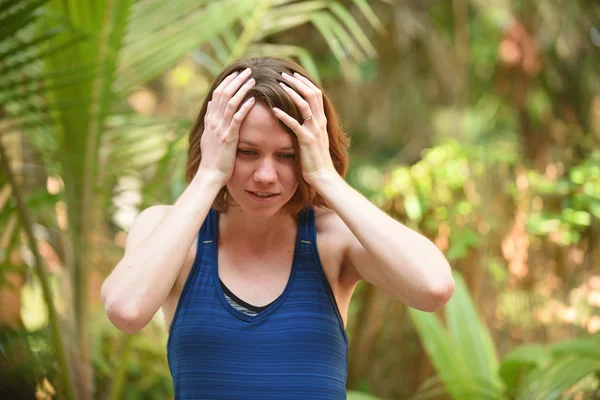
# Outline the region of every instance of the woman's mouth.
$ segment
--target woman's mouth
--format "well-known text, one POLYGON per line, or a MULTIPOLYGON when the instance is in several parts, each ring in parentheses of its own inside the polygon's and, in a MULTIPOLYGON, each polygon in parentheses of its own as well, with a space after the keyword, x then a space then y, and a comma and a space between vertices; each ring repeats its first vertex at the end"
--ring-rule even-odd
POLYGON ((259 192, 247 191, 253 199, 257 200, 258 201, 270 201, 277 197, 280 193, 263 192, 259 192))

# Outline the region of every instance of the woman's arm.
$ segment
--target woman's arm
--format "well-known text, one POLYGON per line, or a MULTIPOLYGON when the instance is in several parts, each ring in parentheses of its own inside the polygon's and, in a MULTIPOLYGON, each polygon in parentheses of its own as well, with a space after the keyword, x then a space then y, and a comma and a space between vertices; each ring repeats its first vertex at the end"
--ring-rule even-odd
POLYGON ((434 311, 444 305, 452 295, 454 290, 454 283, 449 264, 439 249, 427 238, 403 225, 389 216, 374 205, 349 185, 335 171, 321 174, 310 183, 330 205, 337 214, 338 221, 332 220, 333 229, 345 238, 346 246, 345 262, 340 275, 351 286, 362 278, 405 302, 409 306, 425 311, 434 311))
MULTIPOLYGON (((151 207, 139 215, 129 235, 124 256, 102 286, 101 295, 108 317, 115 326, 128 333, 134 333, 144 327, 163 304, 171 290, 179 274, 189 250, 219 191, 229 180, 233 171, 239 138, 239 130, 242 122, 253 106, 254 98, 241 102, 255 83, 249 78, 252 71, 248 69, 241 73, 235 72, 224 78, 213 92, 211 100, 207 104, 200 144, 202 157, 198 171, 190 184, 172 207, 151 207)), ((190 134, 200 134, 198 129, 190 134)))
POLYGON ((454 282, 449 265, 444 256, 431 241, 399 223, 380 210, 347 184, 335 169, 329 147, 329 134, 327 130, 327 117, 324 107, 322 92, 312 81, 296 73, 292 76, 282 72, 282 76, 294 89, 282 83, 281 84, 300 110, 303 119, 302 123, 281 110, 274 108, 275 115, 296 134, 299 144, 303 177, 335 210, 343 222, 338 221, 329 225, 345 238, 346 248, 343 269, 340 273, 340 283, 354 285, 358 279, 363 278, 405 302, 412 307, 427 311, 432 311, 444 305, 453 294, 454 282))
POLYGON ((135 333, 146 325, 162 305, 172 288, 179 274, 185 259, 214 200, 222 185, 220 179, 198 176, 186 189, 173 206, 154 206, 143 211, 137 218, 127 237, 125 255, 102 285, 101 296, 107 314, 112 323, 121 330, 128 333, 135 333))

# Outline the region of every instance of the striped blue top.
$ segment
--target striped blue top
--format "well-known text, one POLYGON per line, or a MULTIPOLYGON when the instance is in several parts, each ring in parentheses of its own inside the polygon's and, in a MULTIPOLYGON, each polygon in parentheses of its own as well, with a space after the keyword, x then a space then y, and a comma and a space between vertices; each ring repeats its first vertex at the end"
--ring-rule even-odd
POLYGON ((233 307, 227 300, 220 285, 217 263, 218 251, 218 212, 211 209, 199 232, 197 254, 179 301, 170 329, 167 347, 168 361, 174 384, 175 398, 183 400, 202 399, 325 399, 346 399, 347 358, 348 342, 341 318, 333 295, 323 270, 316 245, 315 213, 311 207, 298 214, 298 228, 291 274, 283 293, 258 315, 250 316, 233 307))

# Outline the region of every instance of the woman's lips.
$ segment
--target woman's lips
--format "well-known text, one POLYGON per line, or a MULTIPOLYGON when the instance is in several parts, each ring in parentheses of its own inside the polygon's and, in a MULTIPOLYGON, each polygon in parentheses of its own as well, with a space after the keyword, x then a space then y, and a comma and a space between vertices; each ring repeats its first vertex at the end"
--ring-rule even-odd
MULTIPOLYGON (((279 194, 275 194, 275 193, 269 196, 260 196, 251 191, 247 191, 252 198, 257 201, 263 202, 267 202, 271 201, 276 198, 279 194)), ((268 193, 266 192, 260 192, 263 193, 268 193)))

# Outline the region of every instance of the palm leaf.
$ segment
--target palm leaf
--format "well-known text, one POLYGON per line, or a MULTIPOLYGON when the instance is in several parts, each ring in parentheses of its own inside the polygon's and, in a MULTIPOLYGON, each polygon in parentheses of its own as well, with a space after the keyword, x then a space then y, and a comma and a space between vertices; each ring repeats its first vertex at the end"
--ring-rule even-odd
MULTIPOLYGON (((365 59, 363 52, 369 57, 376 57, 376 51, 354 18, 347 9, 338 2, 317 0, 302 2, 281 1, 273 3, 274 7, 266 14, 262 24, 262 31, 256 36, 257 40, 279 31, 293 28, 311 21, 319 31, 326 41, 334 56, 344 69, 352 67, 347 59, 349 55, 353 57, 356 63, 362 63, 365 59), (355 42, 361 45, 361 51, 355 42)), ((368 21, 377 25, 377 20, 371 8, 365 2, 358 4, 360 11, 367 16, 368 21)))
MULTIPOLYGON (((255 4, 255 0, 240 2, 232 0, 213 1, 205 7, 191 12, 186 8, 173 10, 172 14, 165 15, 159 8, 156 12, 163 20, 163 28, 151 32, 140 40, 135 40, 136 36, 131 33, 143 31, 142 27, 146 24, 146 18, 139 18, 140 8, 134 8, 119 69, 119 75, 115 83, 115 91, 120 92, 125 92, 135 86, 146 82, 159 75, 186 55, 209 40, 215 38, 219 33, 228 29, 239 18, 251 12, 255 4)), ((144 3, 146 7, 163 0, 150 0, 144 3)), ((151 13, 150 18, 158 17, 151 13)))
POLYGON ((262 56, 273 55, 285 58, 297 58, 302 66, 306 69, 308 73, 318 81, 320 81, 317 67, 312 57, 308 51, 302 47, 289 45, 281 45, 257 43, 252 45, 248 48, 247 55, 250 56, 262 56))
POLYGON ((455 276, 456 286, 454 295, 446 307, 446 318, 448 322, 448 330, 446 330, 439 319, 435 314, 422 312, 414 309, 408 309, 425 348, 448 392, 455 399, 504 399, 501 382, 496 374, 496 358, 489 334, 476 313, 461 275, 456 272, 455 276))
MULTIPOLYGON (((94 221, 102 221, 112 188, 107 186, 119 176, 136 173, 155 163, 163 172, 172 166, 181 174, 185 164, 185 140, 177 139, 164 140, 168 124, 157 124, 142 131, 141 127, 151 123, 148 119, 131 118, 131 110, 125 100, 132 89, 158 76, 192 51, 217 73, 226 61, 250 51, 276 51, 283 56, 296 57, 311 73, 316 74, 316 67, 308 52, 300 47, 263 45, 260 41, 265 21, 271 21, 270 13, 277 7, 290 5, 290 1, 277 1, 256 11, 257 0, 239 2, 235 0, 165 2, 161 0, 132 1, 102 0, 81 3, 75 0, 25 0, 17 3, 5 2, 0 5, 0 55, 5 58, 0 77, 0 99, 10 119, 3 131, 19 126, 38 150, 42 150, 47 167, 61 174, 64 181, 69 223, 69 247, 74 251, 68 265, 73 275, 76 322, 80 355, 85 361, 89 356, 86 334, 86 261, 89 248, 89 233, 94 227, 94 221), (240 21, 255 21, 238 35, 240 21), (200 49, 205 44, 210 46, 211 55, 200 49)), ((365 59, 357 44, 364 44, 347 14, 337 9, 338 20, 326 10, 326 2, 316 2, 322 15, 320 24, 344 64, 350 64, 343 54, 352 54, 355 60, 365 59)), ((175 179, 169 188, 175 198, 183 190, 184 181, 175 179)), ((285 8, 278 15, 286 16, 285 8)))
MULTIPOLYGON (((5 2, 0 5, 0 55, 4 67, 0 71, 0 102, 4 121, 1 134, 16 132, 15 127, 24 127, 23 120, 42 125, 47 113, 39 97, 48 91, 48 81, 52 74, 48 74, 40 67, 49 55, 66 51, 81 39, 80 37, 65 38, 64 32, 71 32, 70 26, 61 26, 58 18, 45 24, 45 30, 41 32, 37 29, 45 19, 48 0, 23 0, 19 2, 5 2), (32 90, 27 85, 38 85, 37 90, 32 90)), ((7 206, 3 200, 2 213, 7 219, 2 218, 2 231, 6 233, 2 240, 3 251, 9 251, 13 246, 20 245, 20 231, 23 230, 28 238, 28 244, 34 256, 35 271, 40 283, 48 311, 48 319, 57 362, 59 367, 59 380, 60 390, 67 399, 74 398, 65 350, 51 291, 33 233, 33 221, 32 214, 47 214, 46 208, 53 208, 57 199, 44 190, 25 197, 21 192, 10 166, 4 149, 1 145, 2 154, 2 166, 5 174, 9 179, 17 203, 7 206), (17 213, 21 222, 17 225, 16 220, 17 213)), ((33 145, 41 143, 32 140, 33 145)), ((25 130, 31 134, 31 129, 25 130)))
POLYGON ((357 6, 363 14, 370 24, 380 35, 384 35, 386 33, 386 29, 367 2, 367 0, 352 0, 357 6))

